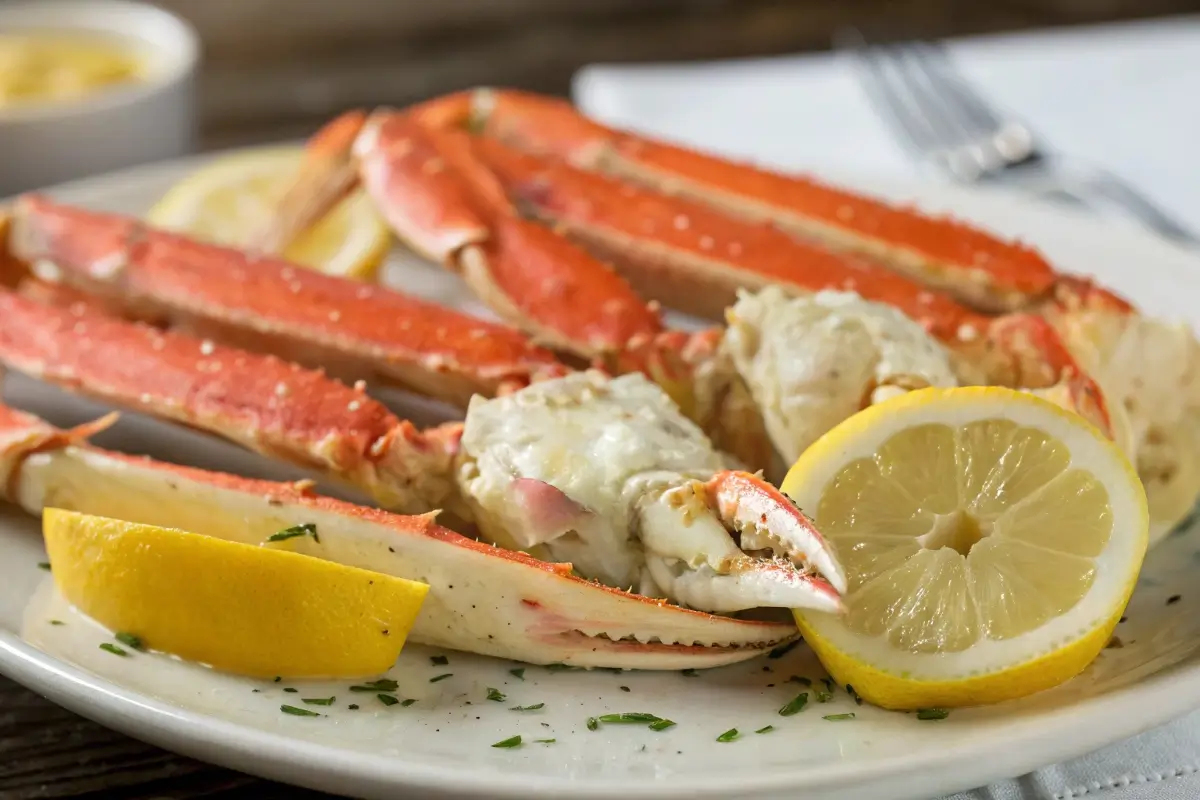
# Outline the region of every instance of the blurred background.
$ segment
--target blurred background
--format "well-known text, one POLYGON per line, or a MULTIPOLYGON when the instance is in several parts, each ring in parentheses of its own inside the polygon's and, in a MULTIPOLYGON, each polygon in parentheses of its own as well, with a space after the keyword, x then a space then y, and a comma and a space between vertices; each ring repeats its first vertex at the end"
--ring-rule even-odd
POLYGON ((335 112, 354 105, 403 104, 443 92, 476 85, 506 85, 566 95, 572 74, 581 66, 597 62, 678 61, 827 50, 835 30, 852 24, 898 36, 940 37, 1064 26, 1149 17, 1200 10, 1197 0, 787 0, 297 0, 158 0, 157 4, 191 21, 202 38, 205 54, 200 90, 201 147, 208 148, 280 139, 308 133, 335 112))

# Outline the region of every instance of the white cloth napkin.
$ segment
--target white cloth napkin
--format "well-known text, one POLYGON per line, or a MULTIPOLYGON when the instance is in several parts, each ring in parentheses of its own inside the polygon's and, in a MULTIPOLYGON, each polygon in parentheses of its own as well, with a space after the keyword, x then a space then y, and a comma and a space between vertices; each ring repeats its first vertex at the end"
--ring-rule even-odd
MULTIPOLYGON (((995 103, 1018 115, 1056 150, 1080 162, 1101 165, 1133 183, 1182 222, 1200 231, 1200 15, 1147 22, 962 40, 950 43, 950 51, 965 75, 995 103)), ((819 171, 823 168, 912 175, 920 170, 871 108, 846 60, 828 53, 789 57, 686 65, 588 67, 575 76, 575 100, 584 111, 604 121, 785 169, 819 171)), ((1195 800, 1200 797, 1200 715, 1199 711, 1163 727, 1079 759, 956 796, 946 800, 1195 800)))

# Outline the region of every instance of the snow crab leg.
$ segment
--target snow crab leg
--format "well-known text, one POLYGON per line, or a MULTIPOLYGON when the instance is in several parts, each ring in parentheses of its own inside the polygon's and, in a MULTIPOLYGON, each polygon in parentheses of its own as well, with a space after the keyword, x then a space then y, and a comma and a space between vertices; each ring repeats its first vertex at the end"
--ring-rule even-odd
MULTIPOLYGON (((543 530, 557 507, 585 508, 567 494, 597 490, 580 476, 533 493, 521 482, 503 484, 499 504, 480 503, 464 486, 458 464, 537 448, 537 442, 510 429, 483 445, 462 441, 463 425, 454 422, 423 433, 398 418, 364 392, 273 357, 240 351, 183 334, 110 318, 80 302, 62 308, 0 290, 0 363, 80 393, 211 432, 262 454, 309 467, 362 490, 385 506, 412 512, 446 508, 465 521, 475 520, 493 540, 523 548, 542 543, 550 560, 575 560, 580 573, 613 586, 639 585, 658 596, 713 611, 731 611, 777 604, 838 610, 845 583, 833 552, 808 520, 758 476, 733 477, 703 434, 682 416, 661 390, 643 379, 632 387, 593 372, 546 380, 511 394, 508 415, 527 414, 546 396, 561 398, 537 411, 537 424, 552 427, 573 411, 560 399, 580 385, 577 401, 595 428, 581 431, 583 442, 603 428, 610 434, 640 425, 658 434, 664 453, 682 447, 696 463, 688 468, 711 472, 709 493, 682 518, 634 516, 621 504, 588 515, 589 523, 561 529, 551 538, 568 537, 573 546, 565 550, 542 539, 528 542, 529 530, 543 530), (749 525, 736 511, 739 496, 771 521, 754 526, 752 555, 739 549, 733 537, 749 525), (661 576, 670 563, 679 581, 651 583, 641 579, 642 568, 652 563, 661 576), (639 402, 636 421, 628 421, 630 407, 607 401, 625 390, 639 402), (522 499, 530 516, 515 519, 504 511, 512 495, 522 499), (612 549, 629 567, 624 571, 609 570, 600 555, 612 549), (834 586, 812 574, 815 569, 830 577, 834 586), (708 539, 692 535, 707 524, 708 539)), ((668 479, 662 457, 656 453, 640 470, 663 472, 663 491, 693 482, 688 478, 668 479)), ((626 460, 614 452, 589 480, 602 485, 626 460)), ((477 396, 468 410, 468 425, 493 412, 497 405, 477 396)), ((641 503, 646 499, 637 493, 628 502, 641 503)))
POLYGON ((112 422, 110 418, 72 431, 61 431, 30 415, 0 405, 0 496, 39 516, 48 506, 172 527, 259 544, 276 531, 300 523, 317 524, 321 542, 307 540, 296 547, 305 554, 427 583, 431 589, 411 635, 411 641, 536 664, 563 663, 583 667, 670 669, 713 667, 749 659, 796 636, 791 624, 732 619, 677 607, 575 577, 567 564, 550 564, 466 538, 438 525, 433 514, 402 516, 317 496, 307 486, 252 480, 105 451, 86 445, 86 437, 112 422))

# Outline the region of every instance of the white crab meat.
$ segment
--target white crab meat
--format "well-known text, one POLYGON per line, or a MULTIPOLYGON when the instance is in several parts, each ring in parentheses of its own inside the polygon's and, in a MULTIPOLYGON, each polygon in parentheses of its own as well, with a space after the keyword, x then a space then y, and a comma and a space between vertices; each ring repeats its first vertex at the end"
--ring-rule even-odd
POLYGON ((824 291, 805 297, 790 297, 774 285, 756 293, 741 291, 737 303, 726 311, 728 327, 722 344, 763 414, 766 429, 779 455, 789 464, 826 431, 871 404, 919 387, 959 385, 948 352, 920 326, 892 306, 866 301, 855 293, 824 291))
POLYGON ((1123 411, 1127 429, 1119 442, 1134 461, 1147 492, 1152 528, 1152 543, 1163 536, 1191 512, 1200 494, 1200 345, 1187 325, 1172 325, 1136 314, 1101 311, 1075 311, 1054 321, 1073 353, 1104 389, 1111 412, 1123 411))
POLYGON ((546 559, 572 563, 579 573, 615 587, 631 588, 707 611, 726 612, 761 606, 803 607, 838 610, 846 581, 832 550, 808 520, 783 495, 757 476, 725 470, 725 459, 659 387, 638 373, 612 379, 593 370, 539 383, 495 400, 477 396, 470 402, 461 443, 459 484, 485 536, 503 545, 531 551, 546 559))

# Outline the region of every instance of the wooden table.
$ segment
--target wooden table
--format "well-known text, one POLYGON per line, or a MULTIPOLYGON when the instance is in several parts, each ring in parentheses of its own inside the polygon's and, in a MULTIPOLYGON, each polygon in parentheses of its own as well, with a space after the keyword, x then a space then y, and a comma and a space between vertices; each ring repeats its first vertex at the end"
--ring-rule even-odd
POLYGON ((93 798, 100 800, 186 800, 192 798, 217 797, 227 800, 318 800, 335 796, 277 784, 184 758, 119 734, 63 709, 0 676, 0 800, 33 800, 37 798, 93 798))

